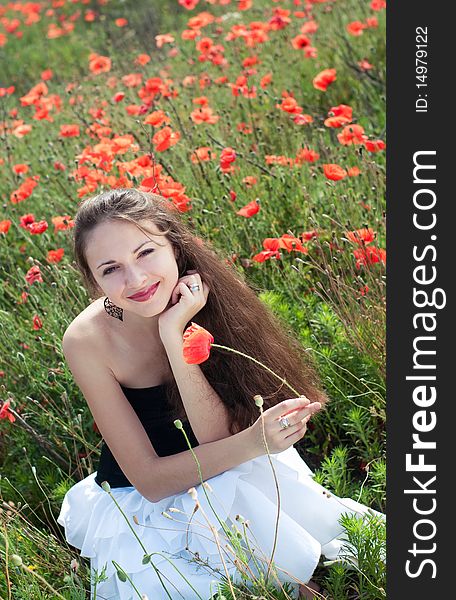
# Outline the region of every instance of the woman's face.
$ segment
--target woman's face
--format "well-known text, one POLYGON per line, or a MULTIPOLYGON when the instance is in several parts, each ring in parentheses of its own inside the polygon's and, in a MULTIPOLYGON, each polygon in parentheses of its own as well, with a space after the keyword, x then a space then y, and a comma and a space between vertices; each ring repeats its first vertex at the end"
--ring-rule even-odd
POLYGON ((111 220, 98 224, 88 238, 86 249, 86 259, 96 281, 105 295, 117 306, 145 317, 156 315, 164 311, 168 305, 173 291, 178 282, 179 274, 174 248, 166 236, 160 235, 160 231, 152 220, 142 220, 139 224, 150 232, 146 235, 134 224, 125 221, 111 220), (159 284, 152 295, 147 295, 145 300, 130 297, 149 288, 155 284, 159 284))

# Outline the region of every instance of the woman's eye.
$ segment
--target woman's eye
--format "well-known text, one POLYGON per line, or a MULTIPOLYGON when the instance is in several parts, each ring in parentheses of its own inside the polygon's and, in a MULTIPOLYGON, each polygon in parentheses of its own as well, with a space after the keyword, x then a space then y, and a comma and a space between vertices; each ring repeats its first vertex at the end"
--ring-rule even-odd
MULTIPOLYGON (((154 252, 154 250, 152 247, 141 252, 139 255, 141 257, 148 254, 152 252, 154 252)), ((117 267, 110 267, 103 272, 103 275, 107 275, 114 271, 117 267)))

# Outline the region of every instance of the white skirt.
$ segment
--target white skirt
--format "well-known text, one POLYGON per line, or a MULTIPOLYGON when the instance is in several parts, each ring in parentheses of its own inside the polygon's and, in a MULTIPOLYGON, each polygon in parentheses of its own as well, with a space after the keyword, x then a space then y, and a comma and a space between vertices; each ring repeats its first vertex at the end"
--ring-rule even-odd
MULTIPOLYGON (((153 502, 148 501, 132 486, 112 489, 111 493, 125 514, 125 518, 110 495, 95 483, 96 471, 73 486, 65 495, 57 522, 65 528, 66 541, 80 550, 81 556, 90 558, 92 577, 90 598, 94 598, 94 573, 105 569, 106 580, 96 584, 97 598, 123 600, 138 599, 143 593, 151 600, 171 599, 207 600, 217 592, 217 583, 228 575, 241 582, 241 575, 234 562, 233 548, 236 542, 224 530, 224 523, 242 534, 238 539, 245 552, 244 561, 254 573, 266 572, 273 548, 278 509, 277 490, 268 457, 264 455, 244 463, 208 480, 209 486, 195 485, 199 507, 195 512, 195 495, 184 492, 153 502), (113 561, 129 576, 124 581, 119 580, 113 561), (144 554, 151 554, 151 562, 143 564, 144 554)), ((272 582, 291 582, 295 587, 310 580, 322 554, 329 560, 340 557, 344 540, 343 529, 338 520, 342 513, 363 515, 369 510, 366 506, 347 498, 339 498, 314 481, 311 470, 292 446, 285 451, 271 456, 279 483, 280 507, 277 542, 273 558, 275 573, 269 577, 272 582)))

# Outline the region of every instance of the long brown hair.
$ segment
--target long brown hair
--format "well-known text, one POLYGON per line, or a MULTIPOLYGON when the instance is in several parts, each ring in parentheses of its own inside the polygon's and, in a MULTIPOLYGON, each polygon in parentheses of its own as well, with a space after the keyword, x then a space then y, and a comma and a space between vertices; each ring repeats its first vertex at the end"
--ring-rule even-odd
MULTIPOLYGON (((97 225, 106 220, 123 219, 135 224, 144 232, 139 221, 151 220, 176 249, 179 277, 184 276, 187 270, 197 270, 210 289, 206 305, 191 319, 212 333, 216 343, 233 348, 251 356, 266 365, 290 383, 293 388, 313 401, 325 403, 327 399, 310 358, 299 343, 260 300, 241 274, 216 249, 193 234, 170 202, 161 196, 132 189, 115 189, 84 200, 78 209, 73 230, 74 256, 85 286, 94 300, 102 295, 86 260, 85 251, 88 236, 97 225)), ((199 366, 209 383, 219 395, 227 408, 231 419, 231 434, 244 429, 258 419, 258 410, 253 400, 255 394, 263 395, 265 409, 290 397, 294 394, 276 378, 254 362, 229 352, 213 348, 209 359, 199 366)), ((167 389, 168 398, 179 417, 186 418, 177 385, 174 380, 167 389)))

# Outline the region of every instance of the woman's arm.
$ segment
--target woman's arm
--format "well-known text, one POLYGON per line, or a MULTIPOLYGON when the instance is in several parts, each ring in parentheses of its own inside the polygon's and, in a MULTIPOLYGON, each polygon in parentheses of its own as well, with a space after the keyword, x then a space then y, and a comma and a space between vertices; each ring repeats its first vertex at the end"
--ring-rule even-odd
MULTIPOLYGON (((174 455, 162 457, 150 457, 146 465, 146 472, 152 476, 144 477, 144 481, 141 494, 153 503, 171 495, 185 491, 201 482, 197 465, 189 449, 188 450, 174 455)), ((252 443, 252 432, 247 429, 236 434, 220 440, 202 444, 194 448, 193 451, 198 460, 204 481, 224 472, 258 456, 264 454, 264 450, 252 443)))
MULTIPOLYGON (((252 426, 224 439, 204 444, 192 449, 198 460, 204 481, 247 461, 266 454, 265 439, 269 452, 273 454, 286 450, 303 437, 307 429, 307 423, 312 414, 320 410, 321 406, 319 402, 311 403, 305 396, 283 401, 265 411, 252 426), (278 420, 281 415, 287 415, 290 425, 286 430, 282 428, 278 420)), ((183 491, 201 482, 197 466, 190 450, 175 455, 164 457, 150 457, 147 463, 147 473, 154 477, 146 477, 142 487, 142 494, 152 502, 183 491)))
MULTIPOLYGON (((62 341, 63 352, 74 379, 84 396, 103 438, 126 477, 143 496, 153 502, 173 494, 184 491, 200 482, 197 467, 190 450, 166 457, 158 457, 144 427, 105 360, 105 350, 100 340, 91 329, 69 326, 62 341)), ((203 480, 210 478, 251 459, 266 453, 263 441, 263 423, 269 451, 275 453, 285 450, 302 438, 306 430, 307 418, 321 407, 318 403, 309 404, 307 398, 296 398, 279 403, 264 412, 263 419, 259 418, 252 426, 236 434, 220 440, 204 444, 194 449, 202 470, 203 480), (292 426, 287 429, 281 429, 277 419, 286 413, 292 426)))
POLYGON ((181 333, 177 331, 172 331, 166 334, 162 334, 162 339, 176 383, 178 387, 188 420, 199 444, 204 444, 225 438, 231 435, 229 429, 229 418, 227 410, 220 397, 208 382, 201 369, 198 365, 191 365, 184 362, 183 355, 183 338, 181 333))

